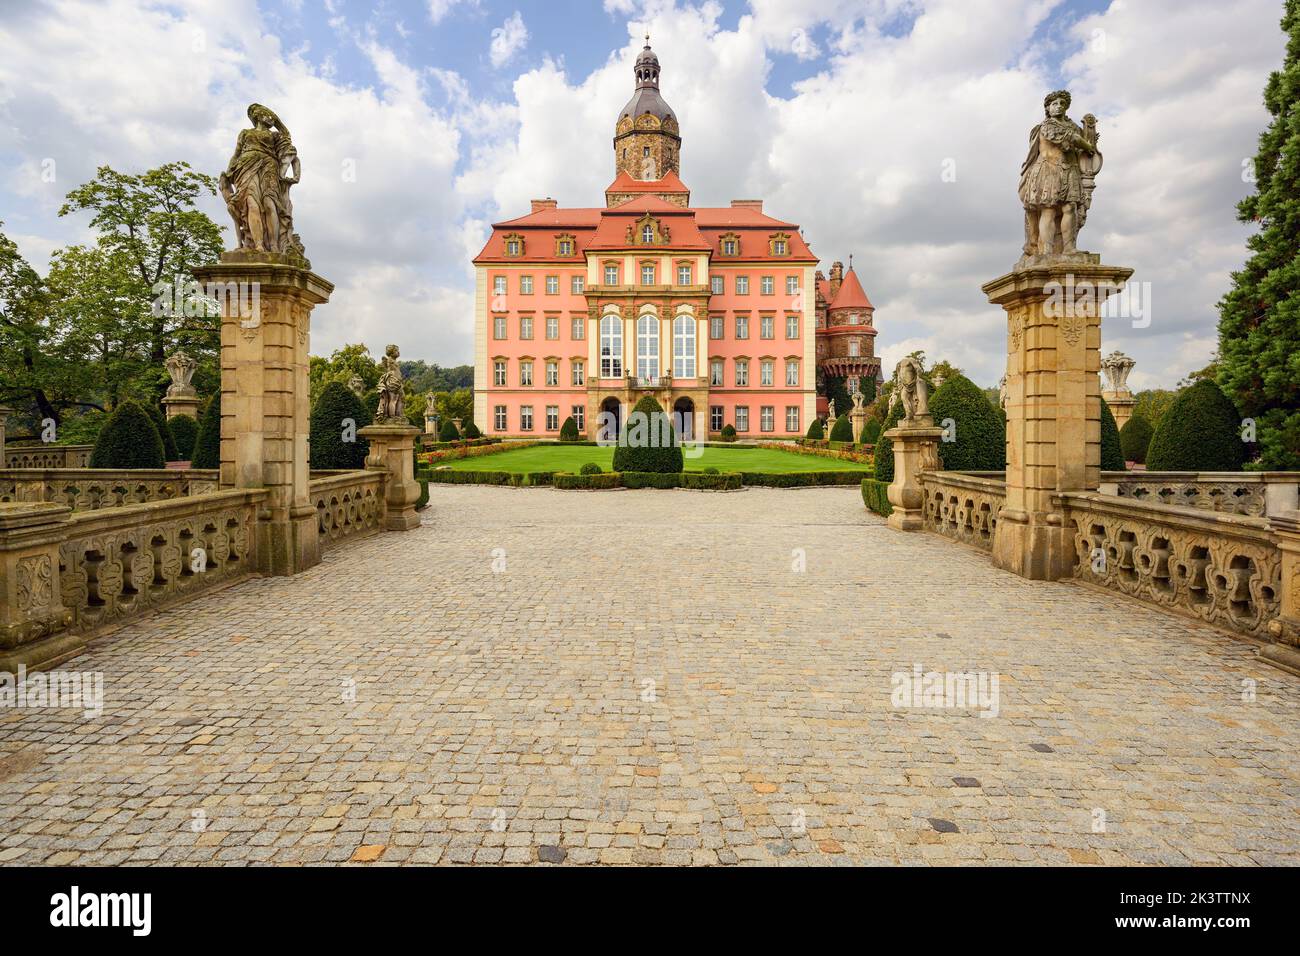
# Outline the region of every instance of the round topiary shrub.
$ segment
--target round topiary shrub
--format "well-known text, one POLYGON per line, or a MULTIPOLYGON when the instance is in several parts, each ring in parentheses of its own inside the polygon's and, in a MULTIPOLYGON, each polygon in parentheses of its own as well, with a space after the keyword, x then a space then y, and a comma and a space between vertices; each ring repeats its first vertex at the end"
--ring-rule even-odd
POLYGON ((1121 444, 1119 431, 1112 413, 1103 397, 1101 401, 1101 431, 1100 466, 1103 471, 1125 471, 1127 467, 1121 444))
POLYGON ((638 401, 623 427, 613 458, 613 471, 622 472, 679 473, 683 470, 683 454, 670 418, 653 397, 647 395, 638 401))
POLYGON ((1235 406, 1213 381, 1203 380, 1179 392, 1156 426, 1148 447, 1146 464, 1149 471, 1239 471, 1245 459, 1246 446, 1241 439, 1241 418, 1235 406))
POLYGON ((438 434, 438 441, 443 442, 449 442, 459 440, 461 436, 454 423, 451 419, 447 419, 441 424, 438 434))
POLYGON ((721 429, 720 436, 721 440, 725 442, 733 442, 737 440, 737 432, 733 425, 727 424, 721 429))
POLYGON ((806 434, 806 438, 814 440, 820 440, 824 439, 825 435, 824 427, 820 418, 815 417, 809 427, 806 434))
POLYGON ((878 441, 882 428, 881 422, 873 418, 867 420, 861 436, 860 443, 866 445, 874 445, 878 441))
POLYGON ((560 430, 559 440, 563 442, 572 442, 579 440, 579 433, 576 421, 573 416, 569 416, 564 421, 560 430))
POLYGON ((950 471, 1005 471, 1005 429, 996 409, 989 401, 981 389, 964 376, 957 375, 948 379, 934 394, 930 402, 930 413, 937 426, 951 429, 939 443, 938 450, 944 469, 950 471))
POLYGON ((134 469, 160 469, 165 467, 163 442, 151 417, 144 407, 135 401, 124 401, 114 410, 100 431, 93 449, 90 461, 91 468, 134 469))
POLYGON ((173 437, 167 426, 167 422, 164 414, 158 405, 150 402, 141 404, 153 421, 163 443, 165 461, 175 461, 181 458, 173 437))
POLYGON ((583 464, 579 470, 580 475, 602 474, 603 470, 600 465, 594 462, 588 462, 583 464))
POLYGON ((200 417, 198 433, 195 440, 193 453, 191 459, 191 467, 195 469, 215 469, 220 467, 221 409, 221 394, 219 389, 207 403, 200 417))
POLYGON ((360 429, 372 423, 372 419, 361 400, 342 382, 335 381, 326 385, 312 410, 310 421, 310 467, 317 470, 334 469, 358 470, 364 468, 369 442, 358 434, 360 429))
POLYGON ((710 466, 703 469, 702 472, 703 474, 716 475, 720 473, 718 468, 710 466))
POLYGON ((1122 452, 1126 460, 1138 463, 1145 463, 1148 449, 1153 432, 1151 425, 1145 417, 1139 414, 1134 414, 1119 431, 1122 452))
POLYGON ((851 443, 853 441, 852 426, 846 414, 838 417, 831 429, 830 436, 831 441, 851 443))
POLYGON ((172 438, 178 456, 176 460, 190 460, 194 450, 199 425, 194 417, 182 414, 167 420, 166 426, 172 438))
POLYGON ((471 419, 464 424, 463 431, 463 437, 467 439, 476 439, 482 437, 480 429, 474 423, 471 419))
POLYGON ((894 459, 891 439, 884 437, 884 433, 896 426, 902 417, 903 409, 900 401, 889 409, 881 430, 881 435, 874 451, 874 461, 873 468, 875 480, 892 483, 894 475, 894 459))

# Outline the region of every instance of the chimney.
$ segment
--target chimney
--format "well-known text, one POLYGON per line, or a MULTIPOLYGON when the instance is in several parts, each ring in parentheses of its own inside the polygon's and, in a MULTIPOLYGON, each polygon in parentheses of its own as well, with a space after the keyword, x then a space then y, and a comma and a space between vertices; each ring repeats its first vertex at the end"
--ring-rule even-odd
POLYGON ((534 213, 544 210, 557 208, 557 201, 549 197, 545 199, 535 199, 531 200, 531 212, 534 213))
POLYGON ((759 199, 733 199, 730 204, 732 208, 739 208, 752 209, 760 213, 763 211, 763 200, 759 199))
POLYGON ((834 300, 841 286, 843 275, 843 263, 839 261, 833 262, 830 270, 828 294, 828 301, 834 300))

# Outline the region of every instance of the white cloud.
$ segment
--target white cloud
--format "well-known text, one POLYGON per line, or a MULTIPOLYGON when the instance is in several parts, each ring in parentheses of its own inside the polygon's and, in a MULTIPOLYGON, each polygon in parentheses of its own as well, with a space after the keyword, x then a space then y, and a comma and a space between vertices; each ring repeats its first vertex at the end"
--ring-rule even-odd
POLYGON ((491 64, 499 69, 512 59, 527 45, 528 32, 519 11, 515 11, 502 25, 492 30, 489 52, 491 64))
POLYGON ((479 7, 479 0, 427 0, 430 20, 436 25, 444 19, 458 6, 469 6, 475 8, 479 7))

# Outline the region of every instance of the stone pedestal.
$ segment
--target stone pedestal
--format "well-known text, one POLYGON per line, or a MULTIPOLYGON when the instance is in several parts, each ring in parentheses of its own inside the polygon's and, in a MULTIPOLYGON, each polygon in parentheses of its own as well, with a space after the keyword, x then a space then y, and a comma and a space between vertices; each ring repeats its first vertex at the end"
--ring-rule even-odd
POLYGON ((868 410, 864 409, 855 409, 849 413, 854 443, 860 443, 867 422, 870 416, 868 410))
POLYGON ((1277 534, 1281 559, 1279 616, 1269 624, 1270 635, 1276 643, 1265 645, 1258 652, 1259 658, 1300 676, 1300 510, 1289 510, 1269 516, 1269 522, 1277 534))
POLYGON ((1118 428, 1122 429, 1127 421, 1131 419, 1137 401, 1129 390, 1124 393, 1103 390, 1102 396, 1109 406, 1118 428))
POLYGON ((981 287, 992 303, 1002 306, 1007 313, 1007 450, 1006 499, 996 527, 993 545, 993 564, 1028 578, 1052 580, 1069 575, 1073 558, 1072 538, 1051 498, 1056 492, 1098 489, 1100 478, 1100 309, 1108 296, 1119 291, 1132 273, 1132 269, 1102 265, 1097 255, 1081 253, 1068 257, 1045 257, 1028 260, 1022 267, 981 287))
POLYGON ((171 419, 181 415, 187 415, 197 420, 200 414, 201 402, 196 392, 192 388, 188 393, 166 394, 162 400, 166 419, 171 419))
POLYGON ((436 436, 438 431, 438 420, 436 415, 430 412, 426 412, 424 416, 424 434, 429 435, 436 436))
POLYGON ((421 520, 414 509, 420 495, 420 487, 414 478, 414 437, 421 433, 419 429, 408 424, 381 424, 363 427, 357 434, 369 442, 369 453, 366 459, 366 468, 386 471, 388 475, 385 484, 385 530, 404 531, 419 526, 421 520))
POLYGON ((313 306, 327 302, 334 285, 309 270, 305 260, 283 255, 242 250, 224 253, 219 264, 195 269, 196 276, 221 305, 221 378, 222 402, 220 484, 222 488, 266 488, 269 492, 258 528, 259 569, 265 574, 294 574, 319 562, 319 536, 316 512, 309 499, 309 389, 308 366, 310 316, 313 306))
POLYGON ((887 491, 887 497, 894 509, 887 520, 889 526, 902 531, 920 530, 923 526, 924 491, 918 479, 922 470, 934 470, 939 467, 938 444, 944 430, 934 425, 928 415, 909 423, 905 421, 882 435, 892 440, 894 457, 894 478, 887 491))
POLYGON ((59 548, 65 537, 71 509, 63 504, 43 503, 0 504, 0 670, 16 674, 20 666, 33 670, 53 667, 82 651, 86 638, 81 634, 58 633, 71 623, 72 614, 62 603, 59 567, 59 548))

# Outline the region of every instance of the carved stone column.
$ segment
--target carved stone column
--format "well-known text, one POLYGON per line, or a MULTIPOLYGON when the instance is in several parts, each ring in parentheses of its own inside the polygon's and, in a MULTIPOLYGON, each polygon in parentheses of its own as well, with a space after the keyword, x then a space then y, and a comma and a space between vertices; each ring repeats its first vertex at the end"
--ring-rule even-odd
POLYGON ((404 531, 420 526, 420 519, 414 508, 420 496, 420 487, 414 478, 414 438, 421 430, 411 425, 393 424, 378 424, 363 427, 357 434, 369 441, 369 453, 366 460, 366 468, 387 471, 385 486, 385 530, 404 531))
POLYGON ((888 500, 894 508, 887 520, 889 526, 902 531, 920 530, 923 526, 924 492, 919 480, 920 471, 939 468, 938 443, 944 430, 933 425, 928 415, 913 424, 900 424, 883 434, 893 442, 894 464, 894 478, 887 491, 888 500))
POLYGON ((1291 510, 1269 516, 1269 522, 1277 534, 1281 560, 1281 586, 1279 616, 1269 624, 1269 632, 1277 643, 1265 645, 1258 652, 1261 659, 1300 676, 1300 510, 1291 510))
POLYGON ((1103 265, 1096 254, 1080 253, 1070 257, 1040 259, 982 286, 991 303, 1002 306, 1007 313, 1007 447, 1006 502, 998 520, 993 545, 993 564, 1028 578, 1053 580, 1069 575, 1074 546, 1062 513, 1050 501, 1055 492, 1097 490, 1100 482, 1100 309, 1107 297, 1121 289, 1133 270, 1103 265))
POLYGON ((62 603, 59 568, 59 548, 65 538, 71 509, 63 504, 43 503, 0 504, 0 670, 16 674, 19 666, 32 670, 52 667, 81 652, 86 638, 79 634, 60 633, 71 623, 72 614, 62 603))
POLYGON ((309 393, 308 358, 311 309, 327 301, 334 286, 305 267, 305 261, 281 254, 246 250, 223 253, 220 264, 195 269, 200 282, 218 284, 221 309, 221 373, 222 407, 220 483, 221 488, 267 488, 270 492, 258 524, 259 569, 265 574, 292 575, 319 562, 319 538, 316 512, 309 498, 309 393))
POLYGON ((869 417, 869 412, 864 408, 855 408, 849 414, 851 424, 854 443, 861 443, 861 437, 865 429, 866 424, 869 417))

